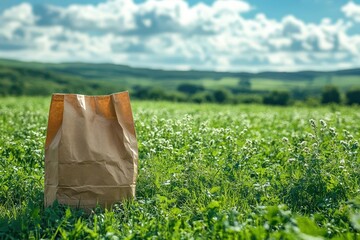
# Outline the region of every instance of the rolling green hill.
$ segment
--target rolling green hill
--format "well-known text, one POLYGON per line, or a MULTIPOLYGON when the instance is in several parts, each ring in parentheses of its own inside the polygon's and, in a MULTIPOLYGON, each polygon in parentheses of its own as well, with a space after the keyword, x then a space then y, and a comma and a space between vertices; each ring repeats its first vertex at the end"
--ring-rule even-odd
POLYGON ((177 90, 178 86, 185 83, 200 85, 209 91, 213 91, 220 88, 224 88, 235 93, 251 93, 262 94, 272 90, 301 91, 307 92, 313 94, 319 93, 324 86, 329 85, 334 85, 343 91, 351 88, 360 86, 360 69, 353 69, 327 72, 315 71, 285 72, 266 72, 254 73, 236 72, 190 71, 170 71, 139 68, 135 68, 123 65, 107 64, 75 63, 62 63, 56 64, 50 63, 28 62, 24 62, 12 60, 0 59, 0 95, 47 95, 53 92, 72 92, 88 94, 105 94, 118 91, 143 88, 162 89, 166 91, 173 91, 177 90), (248 86, 244 88, 240 82, 248 82, 248 86))

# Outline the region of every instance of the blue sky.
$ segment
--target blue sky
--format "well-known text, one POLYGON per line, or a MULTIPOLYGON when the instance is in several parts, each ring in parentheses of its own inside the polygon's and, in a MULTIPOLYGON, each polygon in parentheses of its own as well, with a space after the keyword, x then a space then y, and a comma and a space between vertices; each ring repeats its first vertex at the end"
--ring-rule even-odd
POLYGON ((360 1, 342 0, 205 0, 201 1, 165 0, 87 0, 75 1, 65 0, 59 1, 52 0, 48 1, 36 0, 27 1, 15 0, 2 0, 0 4, 0 57, 31 61, 60 62, 82 61, 87 62, 108 62, 153 68, 176 69, 204 69, 222 71, 258 71, 269 70, 292 71, 305 69, 326 70, 360 67, 360 1))
MULTIPOLYGON (((304 20, 316 22, 325 17, 336 19, 342 16, 341 7, 349 1, 345 0, 250 0, 249 3, 254 6, 255 10, 254 12, 263 12, 271 18, 280 19, 285 16, 291 14, 304 20)), ((46 1, 42 0, 32 0, 27 2, 34 4, 44 4, 44 3, 64 6, 68 6, 75 3, 97 4, 104 1, 100 0, 79 1, 73 0, 50 0, 46 1)), ((0 9, 2 9, 22 3, 24 0, 4 0, 0 2, 0 9)), ((215 1, 213 0, 205 0, 201 1, 197 0, 188 1, 189 5, 195 5, 200 2, 210 5, 215 1)), ((134 1, 141 4, 144 0, 138 0, 134 1)))

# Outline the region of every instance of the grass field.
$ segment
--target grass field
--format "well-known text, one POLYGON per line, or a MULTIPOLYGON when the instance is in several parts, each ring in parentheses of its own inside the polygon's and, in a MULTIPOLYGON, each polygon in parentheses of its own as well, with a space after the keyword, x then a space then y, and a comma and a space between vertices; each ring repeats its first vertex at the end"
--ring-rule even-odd
POLYGON ((44 148, 48 109, 50 98, 23 98, 0 98, 0 239, 186 239, 353 239, 360 237, 360 159, 359 150, 360 128, 360 112, 358 107, 283 108, 247 105, 234 106, 181 104, 158 102, 132 102, 139 145, 140 165, 137 187, 137 199, 116 205, 112 210, 97 209, 88 213, 58 205, 43 209, 44 148))

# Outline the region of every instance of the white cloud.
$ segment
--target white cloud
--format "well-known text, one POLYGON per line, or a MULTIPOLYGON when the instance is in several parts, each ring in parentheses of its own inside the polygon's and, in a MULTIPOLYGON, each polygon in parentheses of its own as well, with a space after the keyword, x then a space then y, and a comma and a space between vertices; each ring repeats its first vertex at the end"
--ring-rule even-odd
POLYGON ((344 5, 341 10, 344 14, 349 18, 353 19, 355 22, 360 22, 360 5, 357 4, 351 1, 344 5))
POLYGON ((137 4, 130 0, 109 0, 97 5, 86 5, 74 4, 67 7, 48 5, 33 6, 26 3, 7 9, 0 14, 2 25, 0 29, 0 56, 27 60, 50 61, 60 61, 111 62, 157 68, 182 69, 204 69, 242 71, 277 70, 294 70, 310 68, 332 69, 345 66, 359 66, 360 52, 360 35, 348 34, 351 25, 342 19, 334 22, 326 18, 318 24, 305 22, 291 15, 279 20, 269 19, 264 13, 258 13, 252 18, 244 18, 244 13, 254 10, 246 1, 236 0, 217 0, 210 6, 201 3, 193 6, 182 0, 151 0, 137 4))
POLYGON ((5 10, 2 14, 2 20, 6 22, 19 22, 23 24, 33 24, 37 18, 33 15, 32 11, 32 7, 30 4, 26 3, 22 3, 22 4, 16 6, 5 10))

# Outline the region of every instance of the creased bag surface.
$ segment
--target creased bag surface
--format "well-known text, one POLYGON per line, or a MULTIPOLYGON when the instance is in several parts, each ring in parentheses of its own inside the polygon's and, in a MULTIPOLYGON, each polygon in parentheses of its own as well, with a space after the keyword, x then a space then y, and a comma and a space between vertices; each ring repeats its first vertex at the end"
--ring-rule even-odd
POLYGON ((54 94, 51 101, 45 147, 45 206, 49 206, 57 199, 59 203, 84 208, 92 208, 98 204, 105 207, 126 198, 133 198, 135 193, 138 159, 138 150, 134 125, 128 92, 120 92, 115 94, 102 96, 89 96, 73 94, 54 94))

